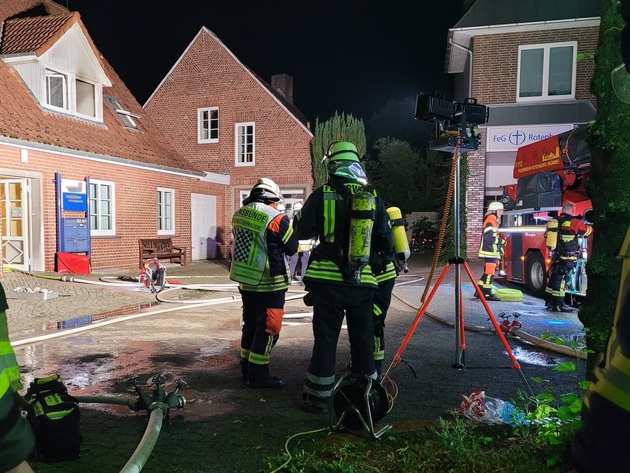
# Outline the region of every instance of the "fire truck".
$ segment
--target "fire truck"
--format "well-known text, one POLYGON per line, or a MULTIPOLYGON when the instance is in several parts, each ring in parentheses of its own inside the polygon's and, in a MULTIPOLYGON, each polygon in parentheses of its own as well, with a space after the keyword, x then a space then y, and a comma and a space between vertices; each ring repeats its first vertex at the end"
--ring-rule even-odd
MULTIPOLYGON (((500 232, 506 243, 499 267, 499 276, 510 282, 523 284, 533 296, 544 297, 548 278, 548 274, 552 261, 546 243, 545 233, 548 220, 559 214, 564 203, 571 202, 576 206, 574 215, 580 216, 587 222, 592 221, 592 204, 586 194, 585 187, 590 171, 590 152, 584 151, 586 130, 580 130, 582 142, 581 154, 576 151, 577 143, 570 147, 572 138, 577 141, 574 130, 547 139, 547 147, 542 147, 539 142, 533 144, 538 146, 538 154, 535 153, 533 163, 551 161, 551 157, 559 157, 560 162, 539 172, 517 172, 517 166, 531 165, 532 159, 526 160, 521 150, 532 153, 532 144, 521 148, 517 154, 514 176, 518 183, 503 186, 502 202, 505 210, 500 225, 500 232)), ((570 276, 566 291, 570 303, 579 303, 581 298, 586 294, 587 282, 585 267, 589 254, 590 238, 579 237, 580 249, 576 268, 570 276)), ((532 169, 539 169, 543 167, 533 165, 532 169)))

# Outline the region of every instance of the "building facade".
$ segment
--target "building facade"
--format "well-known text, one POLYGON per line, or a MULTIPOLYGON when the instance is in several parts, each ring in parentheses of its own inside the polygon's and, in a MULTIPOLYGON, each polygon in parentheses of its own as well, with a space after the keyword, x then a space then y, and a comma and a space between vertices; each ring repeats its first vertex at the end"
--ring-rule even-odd
POLYGON ((223 199, 231 176, 210 171, 180 155, 136 100, 94 44, 78 13, 72 13, 51 0, 3 0, 0 9, 1 40, 0 45, 0 218, 2 225, 2 265, 22 270, 51 271, 58 269, 59 253, 86 255, 93 270, 138 268, 138 239, 160 237, 172 238, 174 245, 186 247, 192 260, 216 256, 221 245, 219 228, 226 217, 223 199), (195 247, 195 242, 205 242, 205 248, 195 247))
MULTIPOLYGON (((228 242, 230 238, 232 213, 239 207, 258 178, 269 177, 279 185, 287 204, 287 213, 291 215, 292 204, 306 199, 313 187, 310 144, 312 137, 308 121, 293 104, 293 79, 287 73, 272 76, 270 85, 245 66, 213 32, 204 27, 198 33, 144 105, 144 109, 153 119, 176 150, 198 167, 210 172, 230 176, 230 184, 222 194, 225 218, 222 222, 222 241, 228 242)), ((227 254, 229 247, 225 244, 221 249, 221 254, 227 254)))
POLYGON ((484 212, 489 202, 500 199, 503 185, 517 183, 512 174, 516 153, 519 147, 566 131, 595 118, 596 103, 589 87, 595 65, 593 57, 598 41, 600 18, 600 2, 596 0, 526 0, 475 0, 456 25, 449 30, 446 63, 446 71, 455 74, 455 101, 463 101, 470 96, 489 108, 488 122, 480 126, 481 138, 478 150, 467 152, 468 173, 465 201, 461 204, 467 215, 467 255, 476 259, 484 212))

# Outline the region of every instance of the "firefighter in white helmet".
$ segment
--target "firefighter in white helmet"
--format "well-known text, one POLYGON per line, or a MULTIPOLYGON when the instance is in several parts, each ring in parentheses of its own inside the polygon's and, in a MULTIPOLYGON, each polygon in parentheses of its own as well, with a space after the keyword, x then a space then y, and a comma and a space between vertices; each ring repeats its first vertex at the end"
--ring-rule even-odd
POLYGON ((498 229, 500 219, 504 209, 501 202, 493 201, 489 205, 484 217, 481 241, 478 256, 484 259, 484 272, 478 284, 486 300, 491 301, 497 301, 501 300, 492 292, 492 283, 497 266, 499 260, 503 251, 504 240, 500 238, 498 229))
POLYGON ((256 183, 240 209, 236 211, 232 219, 233 235, 232 260, 230 270, 230 279, 238 282, 243 304, 243 321, 241 343, 241 373, 249 388, 271 388, 283 386, 283 382, 281 378, 270 375, 269 370, 270 353, 278 340, 284 313, 285 294, 290 284, 286 255, 293 255, 297 250, 298 244, 287 216, 278 210, 277 205, 283 200, 279 186, 269 178, 261 178, 256 183))

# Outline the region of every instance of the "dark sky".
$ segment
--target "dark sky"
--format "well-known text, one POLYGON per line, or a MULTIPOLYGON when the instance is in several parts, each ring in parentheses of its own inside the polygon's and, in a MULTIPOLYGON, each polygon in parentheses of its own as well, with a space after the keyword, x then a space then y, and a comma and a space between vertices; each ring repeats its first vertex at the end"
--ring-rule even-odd
POLYGON ((447 32, 461 16, 461 0, 103 0, 55 0, 73 11, 79 11, 95 43, 142 105, 201 28, 206 25, 248 67, 269 83, 272 74, 287 73, 294 77, 294 103, 311 121, 328 119, 336 111, 349 113, 367 120, 390 99, 398 100, 435 90, 450 91, 452 77, 443 73, 447 32))

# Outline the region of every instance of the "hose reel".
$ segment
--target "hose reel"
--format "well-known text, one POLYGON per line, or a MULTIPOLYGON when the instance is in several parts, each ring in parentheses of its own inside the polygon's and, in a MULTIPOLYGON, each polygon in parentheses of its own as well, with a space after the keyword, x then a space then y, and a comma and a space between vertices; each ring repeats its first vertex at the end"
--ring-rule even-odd
POLYGON ((391 425, 387 425, 375 432, 374 424, 384 417, 388 410, 388 397, 384 387, 375 380, 367 376, 361 376, 346 374, 337 382, 332 391, 332 408, 330 412, 330 420, 331 430, 341 430, 345 428, 352 430, 366 429, 374 439, 378 438, 391 428, 391 425))

